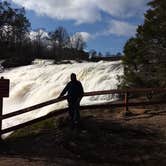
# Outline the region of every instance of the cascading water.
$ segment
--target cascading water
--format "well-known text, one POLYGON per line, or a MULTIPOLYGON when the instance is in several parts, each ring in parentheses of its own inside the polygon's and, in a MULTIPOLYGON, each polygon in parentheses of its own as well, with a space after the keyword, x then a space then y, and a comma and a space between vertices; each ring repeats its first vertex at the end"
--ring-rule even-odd
MULTIPOLYGON (((6 70, 2 73, 0 75, 7 79, 10 79, 10 97, 4 99, 4 103, 3 114, 15 111, 19 109, 27 107, 46 101, 50 100, 57 97, 70 79, 70 74, 74 72, 77 74, 77 78, 82 82, 85 92, 103 90, 115 89, 117 85, 117 75, 123 75, 123 68, 120 61, 109 62, 105 62, 101 61, 97 63, 91 62, 87 62, 79 63, 73 62, 69 64, 63 64, 57 65, 53 64, 53 61, 45 60, 35 60, 33 64, 28 66, 20 67, 8 70, 6 70)), ((3 121, 3 128, 6 128, 15 124, 18 124, 40 116, 44 115, 53 110, 67 106, 67 102, 61 102, 56 104, 55 104, 21 115, 3 121)), ((112 95, 106 95, 102 96, 84 97, 81 102, 82 105, 96 103, 104 102, 113 100, 112 95)))

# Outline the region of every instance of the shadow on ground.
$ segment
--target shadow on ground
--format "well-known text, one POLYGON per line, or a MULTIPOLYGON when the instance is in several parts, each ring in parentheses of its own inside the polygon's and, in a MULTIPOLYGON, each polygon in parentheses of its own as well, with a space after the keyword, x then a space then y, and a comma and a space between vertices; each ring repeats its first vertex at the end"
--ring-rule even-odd
POLYGON ((110 165, 124 166, 135 165, 133 166, 141 165, 157 166, 155 165, 166 166, 166 143, 162 134, 162 133, 151 126, 145 126, 140 124, 136 124, 131 125, 122 120, 111 120, 86 115, 82 118, 81 125, 77 128, 71 129, 69 126, 68 120, 64 119, 59 123, 58 127, 51 129, 44 129, 39 133, 21 137, 17 137, 10 139, 8 139, 4 142, 0 152, 1 156, 9 156, 13 158, 21 157, 30 161, 34 160, 35 161, 41 160, 49 165, 66 165, 64 166, 73 165, 96 165, 96 166, 100 165, 105 166, 110 165))

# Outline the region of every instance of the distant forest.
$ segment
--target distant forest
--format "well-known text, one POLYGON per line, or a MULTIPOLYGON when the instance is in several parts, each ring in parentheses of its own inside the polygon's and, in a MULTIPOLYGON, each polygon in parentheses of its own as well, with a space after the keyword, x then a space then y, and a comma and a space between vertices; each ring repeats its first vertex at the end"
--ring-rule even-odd
POLYGON ((9 2, 4 1, 0 3, 0 59, 5 60, 2 64, 3 67, 15 67, 23 65, 27 65, 31 63, 34 59, 38 58, 45 59, 54 59, 55 63, 64 60, 75 60, 79 61, 84 60, 89 61, 110 60, 116 60, 121 58, 121 54, 117 52, 117 55, 111 55, 108 51, 105 56, 100 53, 98 53, 93 49, 88 52, 85 52, 86 44, 81 34, 78 33, 72 38, 64 27, 60 26, 56 28, 53 32, 48 32, 48 35, 44 35, 45 31, 41 29, 37 29, 35 32, 35 36, 30 36, 31 29, 31 25, 29 21, 25 15, 25 8, 12 8, 9 2))

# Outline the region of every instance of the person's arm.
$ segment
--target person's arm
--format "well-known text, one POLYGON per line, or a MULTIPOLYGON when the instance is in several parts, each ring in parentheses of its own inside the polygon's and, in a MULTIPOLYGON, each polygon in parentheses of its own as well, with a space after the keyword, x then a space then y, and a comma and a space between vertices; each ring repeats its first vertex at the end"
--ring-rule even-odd
POLYGON ((79 97, 81 101, 81 97, 82 98, 84 94, 84 90, 82 85, 81 82, 79 82, 80 86, 79 85, 80 91, 80 96, 79 97))
POLYGON ((80 81, 80 89, 82 97, 84 94, 84 89, 80 81))
POLYGON ((58 96, 60 97, 64 96, 68 90, 69 88, 69 82, 62 91, 60 95, 58 96))
POLYGON ((81 96, 83 97, 84 93, 84 90, 82 84, 80 83, 81 84, 80 89, 81 87, 81 94, 82 92, 81 96))

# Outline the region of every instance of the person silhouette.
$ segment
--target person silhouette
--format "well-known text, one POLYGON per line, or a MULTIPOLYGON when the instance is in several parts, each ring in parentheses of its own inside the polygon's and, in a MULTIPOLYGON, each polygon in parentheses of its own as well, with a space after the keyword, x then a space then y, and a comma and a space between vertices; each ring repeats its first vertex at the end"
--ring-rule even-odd
POLYGON ((72 127, 73 127, 78 125, 80 120, 80 111, 79 113, 80 102, 83 96, 84 92, 83 87, 80 81, 78 81, 75 73, 72 73, 70 77, 71 79, 71 81, 67 83, 67 84, 60 94, 59 98, 60 97, 61 97, 65 95, 67 93, 68 108, 70 119, 71 117, 72 127))

